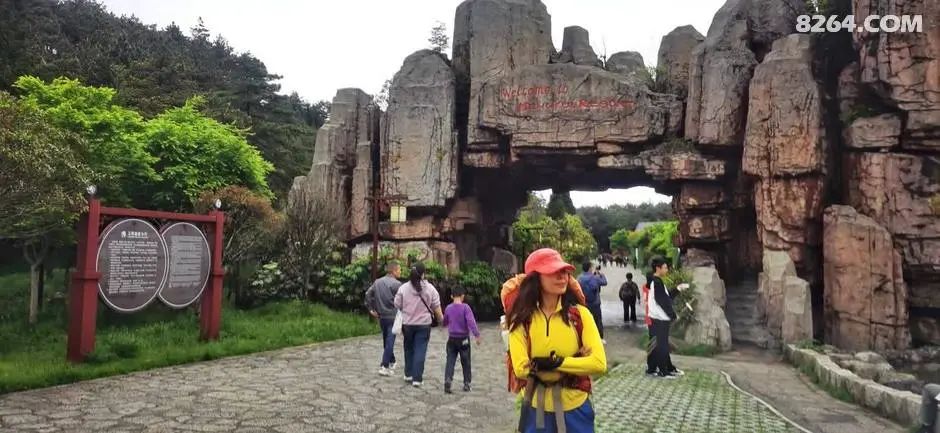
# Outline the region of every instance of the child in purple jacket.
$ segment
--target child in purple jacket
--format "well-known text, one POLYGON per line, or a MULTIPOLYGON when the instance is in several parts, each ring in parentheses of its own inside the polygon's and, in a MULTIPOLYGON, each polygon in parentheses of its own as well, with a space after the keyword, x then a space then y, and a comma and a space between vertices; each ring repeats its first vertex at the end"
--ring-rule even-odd
POLYGON ((446 346, 445 384, 444 391, 449 394, 453 392, 451 386, 454 373, 456 359, 459 354, 464 380, 463 390, 468 393, 471 389, 471 378, 470 339, 471 335, 476 341, 478 346, 481 342, 481 338, 474 315, 469 305, 464 303, 465 293, 464 288, 456 287, 451 290, 453 303, 448 306, 444 312, 443 323, 448 329, 449 337, 446 346))

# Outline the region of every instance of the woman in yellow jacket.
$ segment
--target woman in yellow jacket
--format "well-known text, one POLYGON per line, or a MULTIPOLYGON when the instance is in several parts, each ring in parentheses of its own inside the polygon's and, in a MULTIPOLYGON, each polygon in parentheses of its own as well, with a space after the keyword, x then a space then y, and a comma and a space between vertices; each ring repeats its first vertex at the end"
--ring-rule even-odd
POLYGON ((594 412, 590 397, 591 387, 590 376, 607 372, 606 354, 597 327, 589 310, 584 306, 576 288, 576 282, 571 275, 575 268, 564 261, 557 251, 550 249, 540 249, 530 254, 525 263, 525 276, 518 288, 518 295, 507 312, 511 366, 516 377, 525 380, 524 399, 518 430, 523 433, 577 433, 594 432, 594 412))

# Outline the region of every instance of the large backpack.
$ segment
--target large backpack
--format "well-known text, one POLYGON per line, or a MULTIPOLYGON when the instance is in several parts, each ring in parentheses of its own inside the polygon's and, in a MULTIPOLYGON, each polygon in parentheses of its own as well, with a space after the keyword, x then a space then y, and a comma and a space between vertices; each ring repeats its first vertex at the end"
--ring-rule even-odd
MULTIPOLYGON (((504 310, 507 315, 519 294, 519 288, 526 275, 520 274, 510 279, 503 284, 500 295, 504 310)), ((527 378, 519 378, 515 374, 510 354, 507 348, 505 359, 507 370, 507 390, 516 394, 526 387, 527 378)), ((579 350, 583 345, 582 341, 583 323, 580 310, 576 306, 572 306, 567 310, 569 321, 575 328, 578 339, 579 350)), ((591 382, 590 377, 570 376, 572 379, 569 385, 587 392, 591 392, 591 382)), ((584 294, 576 279, 570 277, 569 284, 581 305, 585 304, 584 294)), ((531 339, 528 331, 529 325, 528 323, 524 325, 529 357, 531 358, 531 339)), ((508 328, 508 315, 505 324, 508 328)))

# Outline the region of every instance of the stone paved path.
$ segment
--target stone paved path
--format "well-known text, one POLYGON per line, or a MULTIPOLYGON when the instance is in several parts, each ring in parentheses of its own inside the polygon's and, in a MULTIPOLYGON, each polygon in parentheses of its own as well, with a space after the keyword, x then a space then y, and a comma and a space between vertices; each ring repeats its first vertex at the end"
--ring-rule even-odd
MULTIPOLYGON (((505 391, 505 373, 501 340, 494 325, 484 326, 484 346, 473 348, 474 392, 445 395, 442 391, 444 333, 437 329, 432 335, 424 388, 414 389, 397 376, 387 378, 376 375, 380 343, 376 337, 369 337, 148 371, 140 373, 0 396, 0 432, 176 432, 199 431, 240 432, 471 432, 494 433, 511 431, 516 421, 513 397, 505 391)), ((829 433, 854 432, 890 433, 906 431, 895 424, 835 399, 804 382, 795 370, 764 353, 742 351, 714 359, 675 357, 677 366, 713 374, 723 370, 729 372, 740 386, 774 404, 780 411, 815 432, 829 433)), ((610 364, 625 363, 629 372, 640 369, 645 353, 636 347, 636 340, 645 329, 622 329, 622 308, 615 294, 625 269, 605 269, 611 284, 604 294, 610 364)), ((601 418, 615 416, 629 416, 621 387, 605 391, 601 384, 595 397, 601 418)), ((650 397, 650 404, 670 404, 668 396, 682 394, 631 390, 650 397)), ((613 427, 602 432, 639 431, 613 427)), ((679 427, 655 431, 694 431, 679 427)), ((401 360, 401 343, 395 351, 401 360)), ((627 397, 632 405, 638 397, 627 397)))
POLYGON ((617 367, 597 382, 595 404, 597 411, 596 425, 598 433, 631 432, 641 433, 652 432, 739 433, 800 433, 796 429, 755 400, 737 391, 727 384, 723 376, 711 372, 688 370, 683 378, 672 381, 645 377, 643 365, 631 364, 617 367))

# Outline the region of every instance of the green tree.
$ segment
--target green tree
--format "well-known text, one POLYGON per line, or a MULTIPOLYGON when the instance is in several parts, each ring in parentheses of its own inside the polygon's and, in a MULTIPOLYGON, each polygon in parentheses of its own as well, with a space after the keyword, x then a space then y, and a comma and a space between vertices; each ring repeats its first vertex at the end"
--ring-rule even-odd
POLYGON ((83 193, 91 178, 91 169, 84 164, 83 147, 78 136, 50 122, 35 105, 18 101, 6 92, 0 92, 0 197, 4 197, 0 210, 0 240, 14 241, 23 248, 25 257, 30 264, 30 284, 29 323, 36 323, 39 305, 39 274, 50 247, 68 237, 84 205, 83 193))
POLYGON ((611 252, 621 255, 629 255, 632 249, 629 240, 630 231, 622 228, 612 234, 609 239, 609 243, 611 252))
POLYGON ((596 240, 601 251, 609 252, 615 249, 609 244, 611 235, 619 229, 633 230, 639 222, 648 221, 664 221, 674 219, 672 208, 669 203, 645 203, 637 205, 612 205, 608 207, 601 207, 595 206, 579 208, 577 212, 590 229, 596 240))
POLYGON ((197 97, 188 101, 183 107, 171 109, 147 122, 140 140, 147 144, 149 151, 160 159, 154 166, 163 176, 155 186, 153 201, 158 207, 169 209, 190 209, 201 193, 208 190, 215 190, 231 185, 240 185, 269 198, 272 193, 267 185, 266 176, 274 167, 263 159, 259 151, 246 141, 247 131, 228 125, 220 123, 201 114, 199 110, 205 100, 197 97))
POLYGON ((442 22, 438 21, 431 30, 431 34, 428 40, 431 50, 441 53, 445 53, 449 47, 450 40, 447 31, 447 26, 442 22))
POLYGON ((82 137, 87 149, 87 160, 95 175, 93 180, 99 188, 100 194, 110 205, 146 205, 147 197, 144 186, 149 185, 160 179, 152 165, 157 161, 147 150, 145 145, 139 137, 145 126, 142 117, 136 112, 114 104, 115 91, 109 88, 86 86, 75 80, 59 77, 47 84, 37 77, 23 76, 16 81, 15 86, 22 94, 22 102, 43 112, 51 122, 82 137))
POLYGON ((570 197, 570 193, 566 191, 562 192, 553 191, 549 200, 547 207, 547 215, 556 220, 563 218, 563 216, 567 214, 573 215, 577 212, 570 197))
POLYGON ((216 200, 221 200, 222 209, 225 213, 223 256, 225 266, 229 271, 227 276, 231 286, 230 296, 234 295, 236 304, 243 307, 252 306, 257 299, 247 291, 247 281, 251 264, 263 263, 271 259, 284 245, 278 245, 283 229, 283 217, 275 212, 268 197, 240 186, 229 186, 216 190, 206 191, 201 194, 195 204, 195 212, 205 213, 212 209, 216 200))
POLYGON ((249 54, 236 52, 222 36, 210 39, 210 30, 202 23, 191 29, 188 37, 176 24, 160 30, 133 17, 117 17, 94 0, 32 0, 7 2, 0 9, 0 90, 9 90, 18 76, 33 75, 47 81, 63 76, 79 80, 87 85, 111 87, 117 91, 113 102, 139 111, 146 119, 182 105, 191 97, 200 95, 206 98, 205 114, 223 123, 232 123, 254 133, 246 138, 277 168, 268 174, 270 188, 281 197, 285 197, 295 176, 307 173, 312 161, 314 131, 324 123, 329 109, 329 102, 308 103, 298 96, 281 94, 277 75, 269 72, 262 61, 249 54))

